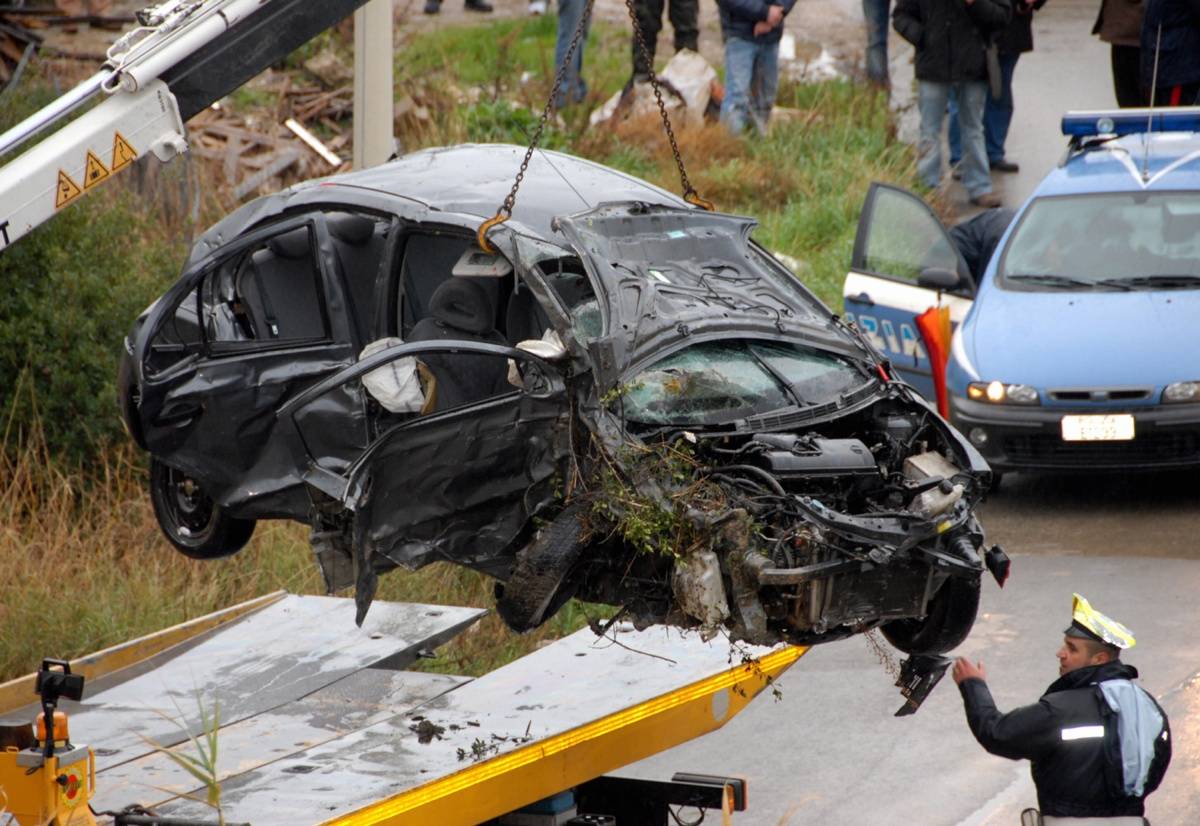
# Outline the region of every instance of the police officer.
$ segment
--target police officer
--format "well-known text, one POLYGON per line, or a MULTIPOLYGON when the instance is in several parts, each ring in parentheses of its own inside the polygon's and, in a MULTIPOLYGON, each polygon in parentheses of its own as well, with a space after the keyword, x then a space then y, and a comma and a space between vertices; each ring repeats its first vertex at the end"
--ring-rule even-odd
POLYGON ((1144 797, 1159 786, 1171 757, 1170 729, 1164 711, 1147 692, 1132 682, 1139 672, 1120 660, 1120 652, 1136 644, 1129 629, 1092 608, 1085 598, 1075 593, 1071 625, 1064 632, 1063 644, 1058 653, 1060 676, 1036 703, 1004 714, 997 709, 986 684, 983 665, 959 657, 952 672, 963 696, 968 723, 975 737, 989 753, 1012 759, 1029 759, 1041 813, 1027 809, 1021 823, 1144 825, 1144 797))

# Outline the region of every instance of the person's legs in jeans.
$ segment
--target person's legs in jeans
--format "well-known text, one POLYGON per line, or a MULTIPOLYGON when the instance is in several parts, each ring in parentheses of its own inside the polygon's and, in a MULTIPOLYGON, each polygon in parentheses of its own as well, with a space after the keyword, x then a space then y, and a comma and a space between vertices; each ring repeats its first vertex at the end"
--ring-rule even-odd
POLYGON ((668 11, 668 16, 673 29, 675 50, 689 49, 693 51, 698 51, 699 27, 698 29, 699 0, 669 0, 668 11))
POLYGON ((983 129, 983 113, 989 90, 986 81, 957 83, 959 104, 958 120, 962 139, 963 154, 960 168, 963 174, 963 184, 972 200, 992 190, 983 129))
POLYGON ((889 8, 890 0, 862 0, 863 12, 866 24, 866 43, 865 60, 867 77, 873 83, 886 87, 889 83, 889 74, 887 42, 889 23, 889 8))
POLYGON ((749 95, 753 79, 756 48, 753 42, 730 36, 725 41, 725 94, 721 107, 721 121, 733 134, 742 134, 752 117, 749 95))
POLYGON ((755 125, 760 134, 765 135, 768 130, 772 108, 776 98, 778 85, 778 59, 779 41, 771 43, 756 44, 756 51, 750 97, 750 107, 755 125))
MULTIPOLYGON (((590 19, 584 23, 584 29, 554 103, 557 108, 582 101, 587 95, 587 85, 582 76, 583 52, 590 24, 590 19)), ((586 7, 586 0, 558 0, 558 25, 555 54, 556 78, 558 70, 562 65, 586 7)))
POLYGON ((940 184, 942 172, 941 167, 941 132, 947 106, 950 84, 918 80, 918 107, 920 115, 920 137, 918 145, 918 173, 925 184, 931 188, 935 188, 940 184))
POLYGON ((640 29, 649 54, 644 58, 635 35, 632 39, 632 53, 633 73, 635 79, 647 79, 654 63, 658 35, 661 29, 663 9, 665 0, 634 0, 634 6, 640 29))
POLYGON ((1005 160, 1005 145, 1014 110, 1012 84, 1015 68, 1019 58, 1019 53, 1009 53, 1001 52, 998 57, 1001 74, 1001 98, 994 99, 989 92, 986 97, 984 116, 985 148, 989 162, 993 164, 1005 160))
POLYGON ((962 158, 961 135, 958 124, 958 100, 957 87, 952 85, 948 97, 947 116, 948 120, 947 135, 947 140, 949 151, 949 162, 951 167, 957 167, 962 158))

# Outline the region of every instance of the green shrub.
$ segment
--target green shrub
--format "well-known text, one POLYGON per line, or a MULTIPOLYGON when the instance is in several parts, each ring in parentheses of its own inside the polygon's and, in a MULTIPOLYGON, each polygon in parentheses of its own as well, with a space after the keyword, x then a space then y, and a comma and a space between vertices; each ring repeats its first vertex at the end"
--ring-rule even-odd
POLYGON ((129 195, 115 190, 89 196, 0 253, 0 412, 4 417, 3 450, 13 450, 36 425, 42 429, 51 453, 72 463, 89 462, 97 450, 120 436, 121 428, 113 387, 122 341, 139 312, 175 278, 183 252, 181 244, 159 236, 162 232, 134 209, 129 195))

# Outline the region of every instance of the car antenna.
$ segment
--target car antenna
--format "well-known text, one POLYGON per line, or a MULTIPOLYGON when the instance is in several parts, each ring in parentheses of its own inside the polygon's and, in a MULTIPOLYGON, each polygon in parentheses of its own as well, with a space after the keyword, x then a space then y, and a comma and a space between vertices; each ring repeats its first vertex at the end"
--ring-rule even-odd
POLYGON ((1148 165, 1149 159, 1150 138, 1152 134, 1154 118, 1154 108, 1161 41, 1162 24, 1160 22, 1157 29, 1152 76, 1152 83, 1150 91, 1150 110, 1148 114, 1147 130, 1144 140, 1144 152, 1142 172, 1142 180, 1144 185, 1149 179, 1148 165))
POLYGON ((588 209, 591 209, 593 206, 572 183, 564 173, 558 169, 544 149, 539 147, 537 151, 540 156, 563 181, 577 196, 588 209))

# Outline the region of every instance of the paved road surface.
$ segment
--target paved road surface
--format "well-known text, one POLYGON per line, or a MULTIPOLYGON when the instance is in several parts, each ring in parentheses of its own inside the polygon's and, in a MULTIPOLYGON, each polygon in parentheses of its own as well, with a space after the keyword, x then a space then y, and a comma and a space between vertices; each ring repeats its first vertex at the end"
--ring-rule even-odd
MULTIPOLYGON (((1068 621, 1071 592, 1078 591, 1134 629, 1140 643, 1126 658, 1141 670, 1145 686, 1158 696, 1172 719, 1175 757, 1162 788, 1149 799, 1148 814, 1155 826, 1196 823, 1200 800, 1200 472, 1147 475, 1010 476, 982 510, 990 541, 1002 542, 1014 556, 1014 574, 1006 590, 986 583, 979 623, 959 653, 986 661, 994 694, 1002 709, 1033 701, 1058 674, 1054 655, 1068 621)), ((750 779, 751 811, 734 819, 740 824, 1015 826, 1021 809, 1035 801, 1027 765, 984 754, 966 729, 959 695, 948 677, 914 718, 893 718, 900 697, 866 642, 860 638, 815 648, 781 679, 782 701, 762 697, 721 731, 629 768, 628 773, 664 779, 676 770, 742 774, 750 779)), ((1035 20, 1036 52, 1022 56, 1015 75, 1016 114, 1007 151, 1023 167, 1018 175, 996 176, 1007 205, 1019 206, 1065 150, 1058 120, 1066 109, 1114 106, 1107 46, 1089 35, 1097 0, 1052 0, 1035 20)), ((905 84, 911 84, 911 48, 892 35, 892 75, 903 107, 905 84)), ((951 193, 965 205, 965 193, 951 193)))

